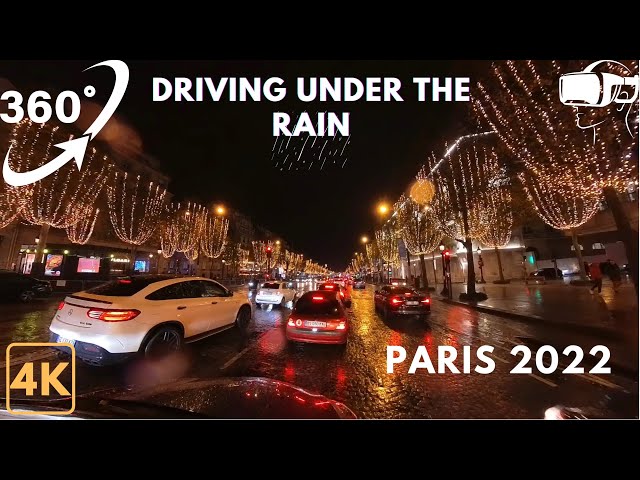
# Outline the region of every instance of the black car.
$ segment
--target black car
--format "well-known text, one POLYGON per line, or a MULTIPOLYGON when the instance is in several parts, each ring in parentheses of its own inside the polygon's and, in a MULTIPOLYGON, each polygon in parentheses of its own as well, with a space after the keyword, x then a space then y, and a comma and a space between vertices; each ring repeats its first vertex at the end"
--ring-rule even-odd
POLYGON ((409 287, 403 286, 386 285, 374 292, 374 304, 377 312, 381 312, 386 321, 397 315, 417 315, 425 319, 430 313, 430 305, 431 301, 430 297, 415 290, 409 287))
POLYGON ((532 277, 543 278, 547 280, 552 280, 558 278, 563 278, 563 272, 559 269, 555 269, 555 275, 553 267, 549 267, 547 268, 543 268, 531 273, 530 276, 532 277))
POLYGON ((26 275, 12 271, 6 270, 0 270, 0 299, 7 300, 18 300, 26 304, 37 297, 45 297, 50 295, 52 291, 51 285, 48 281, 36 279, 26 275))

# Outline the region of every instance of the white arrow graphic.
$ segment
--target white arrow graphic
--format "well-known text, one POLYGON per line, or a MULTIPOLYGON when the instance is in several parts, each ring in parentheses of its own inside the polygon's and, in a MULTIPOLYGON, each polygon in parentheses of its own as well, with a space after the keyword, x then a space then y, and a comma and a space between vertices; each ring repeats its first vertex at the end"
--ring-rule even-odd
POLYGON ((71 160, 75 160, 79 171, 81 168, 85 153, 90 137, 87 135, 81 137, 57 144, 55 146, 64 150, 62 153, 48 163, 28 172, 14 172, 9 165, 10 147, 5 158, 3 169, 3 176, 7 184, 15 187, 19 187, 31 184, 44 178, 53 173, 71 160))
POLYGON ((31 171, 23 172, 16 172, 11 169, 9 162, 11 146, 6 154, 3 166, 3 176, 6 183, 17 188, 34 183, 53 173, 74 158, 78 169, 80 171, 88 142, 98 134, 112 116, 122 99, 127 88, 129 77, 129 68, 124 62, 117 60, 108 60, 89 67, 84 71, 100 66, 109 66, 114 72, 116 77, 114 87, 107 103, 98 116, 81 137, 54 145, 64 151, 46 164, 31 171))

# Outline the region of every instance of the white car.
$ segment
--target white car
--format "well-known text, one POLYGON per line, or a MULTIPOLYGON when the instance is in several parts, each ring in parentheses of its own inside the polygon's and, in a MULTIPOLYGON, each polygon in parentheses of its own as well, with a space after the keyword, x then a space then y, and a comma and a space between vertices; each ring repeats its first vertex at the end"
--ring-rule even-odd
POLYGON ((138 353, 152 357, 164 355, 181 349, 184 343, 201 339, 236 326, 241 330, 246 330, 252 317, 252 306, 245 296, 234 294, 218 282, 200 277, 177 277, 169 275, 140 275, 111 281, 88 290, 68 296, 60 304, 50 326, 51 342, 72 344, 75 348, 76 356, 87 363, 97 365, 116 363, 138 353))
POLYGON ((269 305, 278 305, 284 308, 288 302, 295 302, 297 295, 297 291, 293 288, 293 284, 288 282, 272 281, 263 284, 258 291, 255 298, 256 304, 262 308, 263 308, 269 305))

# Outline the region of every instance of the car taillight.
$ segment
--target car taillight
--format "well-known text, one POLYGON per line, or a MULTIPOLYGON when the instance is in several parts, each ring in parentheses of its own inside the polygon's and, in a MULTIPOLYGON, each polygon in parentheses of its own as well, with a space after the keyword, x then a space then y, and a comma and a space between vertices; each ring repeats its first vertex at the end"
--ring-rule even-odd
POLYGON ((312 296, 312 300, 315 301, 323 301, 326 299, 322 296, 312 296))
POLYGON ((421 299, 421 303, 428 304, 430 304, 430 298, 426 298, 422 300, 421 299))
POLYGON ((57 309, 60 310, 62 310, 64 308, 65 304, 64 300, 63 302, 62 300, 59 304, 57 309))
POLYGON ((90 318, 95 319, 107 322, 115 322, 128 321, 138 316, 141 312, 138 310, 133 309, 129 310, 116 309, 112 309, 90 308, 86 315, 90 318))
POLYGON ((344 321, 340 321, 340 323, 336 326, 336 330, 342 330, 346 329, 346 322, 344 321))
POLYGON ((394 297, 392 298, 391 299, 391 303, 395 305, 398 305, 404 302, 404 299, 403 299, 399 297, 394 297))

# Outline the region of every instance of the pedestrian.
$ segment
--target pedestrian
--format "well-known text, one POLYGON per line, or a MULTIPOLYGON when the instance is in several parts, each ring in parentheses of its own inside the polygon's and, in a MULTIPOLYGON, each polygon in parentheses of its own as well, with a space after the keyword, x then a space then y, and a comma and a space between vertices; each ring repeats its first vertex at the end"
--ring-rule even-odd
POLYGON ((584 264, 586 276, 590 277, 590 270, 588 262, 585 261, 584 264))
POLYGON ((622 281, 622 276, 621 271, 618 265, 609 258, 607 261, 607 273, 613 285, 614 292, 617 292, 622 281))
POLYGON ((590 266, 589 271, 592 282, 592 286, 590 289, 590 293, 593 294, 596 286, 600 295, 602 288, 602 274, 599 263, 594 262, 590 266))

